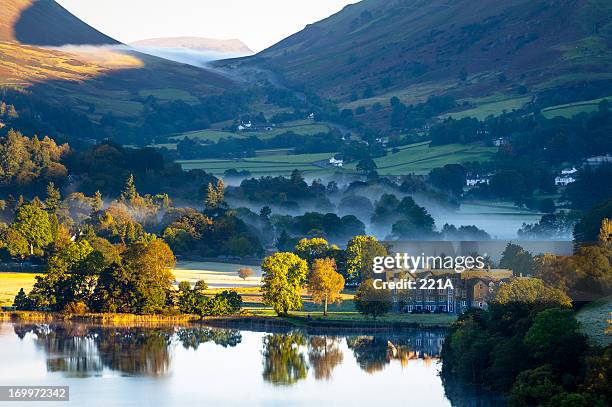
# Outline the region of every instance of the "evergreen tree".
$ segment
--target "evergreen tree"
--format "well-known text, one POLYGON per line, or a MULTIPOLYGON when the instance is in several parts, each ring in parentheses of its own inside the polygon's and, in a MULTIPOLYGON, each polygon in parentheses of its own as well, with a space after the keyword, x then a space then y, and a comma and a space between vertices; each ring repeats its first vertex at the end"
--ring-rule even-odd
POLYGON ((59 189, 55 188, 54 182, 50 182, 47 186, 46 193, 45 205, 47 209, 50 213, 55 213, 59 207, 61 200, 61 195, 59 189))
POLYGON ((138 197, 138 193, 136 188, 133 174, 130 174, 126 181, 123 189, 120 196, 119 201, 126 203, 132 202, 136 198, 138 197))

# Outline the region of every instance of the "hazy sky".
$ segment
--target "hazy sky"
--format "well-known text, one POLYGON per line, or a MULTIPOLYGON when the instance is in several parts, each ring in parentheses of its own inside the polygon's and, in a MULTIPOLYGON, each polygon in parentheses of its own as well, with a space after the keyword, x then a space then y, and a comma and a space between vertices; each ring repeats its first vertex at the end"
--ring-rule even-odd
POLYGON ((308 24, 322 19, 342 9, 345 5, 358 2, 355 0, 102 0, 98 1, 82 0, 57 0, 60 4, 86 22, 101 31, 123 42, 129 42, 146 38, 180 36, 197 36, 222 39, 239 38, 255 51, 259 51, 302 29, 308 24))

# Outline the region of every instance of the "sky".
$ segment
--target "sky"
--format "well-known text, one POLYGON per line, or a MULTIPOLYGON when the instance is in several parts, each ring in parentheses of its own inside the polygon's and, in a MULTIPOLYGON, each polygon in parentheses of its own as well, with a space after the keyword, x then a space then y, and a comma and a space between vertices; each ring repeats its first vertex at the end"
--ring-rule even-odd
POLYGON ((127 43, 143 39, 161 37, 194 36, 222 39, 240 39, 256 52, 266 48, 288 36, 303 29, 306 25, 325 18, 357 0, 101 0, 97 1, 85 0, 56 0, 64 7, 81 19, 102 32, 120 41, 127 43))

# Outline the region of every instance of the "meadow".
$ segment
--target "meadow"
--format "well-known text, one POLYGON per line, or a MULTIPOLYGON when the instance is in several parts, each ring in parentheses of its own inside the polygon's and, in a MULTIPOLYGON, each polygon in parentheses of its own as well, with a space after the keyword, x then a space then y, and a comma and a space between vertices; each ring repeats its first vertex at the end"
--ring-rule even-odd
POLYGON ((261 139, 268 139, 287 132, 292 132, 299 135, 312 135, 322 133, 326 133, 331 129, 326 123, 318 123, 306 120, 302 120, 286 123, 275 127, 270 130, 252 131, 232 131, 217 129, 206 129, 188 132, 173 135, 168 139, 177 142, 187 137, 198 140, 215 143, 222 138, 228 138, 232 137, 237 138, 257 137, 261 139))
MULTIPOLYGON (((269 175, 288 175, 295 169, 310 175, 322 175, 331 174, 335 172, 356 173, 356 162, 348 163, 342 168, 330 167, 325 164, 335 153, 325 153, 290 155, 286 155, 281 152, 272 152, 272 154, 242 159, 177 160, 184 170, 201 169, 216 175, 222 175, 227 169, 247 170, 256 176, 269 175)), ((380 175, 399 175, 411 173, 424 174, 435 168, 448 164, 472 161, 485 161, 491 159, 497 151, 497 147, 486 147, 478 145, 468 145, 454 144, 429 147, 429 142, 422 142, 399 148, 399 152, 393 153, 390 148, 387 156, 374 159, 380 175)))
POLYGON ((22 287, 27 292, 31 290, 35 282, 35 277, 40 274, 15 272, 0 272, 0 306, 12 306, 14 298, 22 287))
POLYGON ((612 100, 612 97, 601 98, 578 102, 548 107, 542 110, 542 114, 545 118, 550 119, 556 117, 570 118, 581 113, 591 113, 598 110, 600 102, 605 99, 612 100))

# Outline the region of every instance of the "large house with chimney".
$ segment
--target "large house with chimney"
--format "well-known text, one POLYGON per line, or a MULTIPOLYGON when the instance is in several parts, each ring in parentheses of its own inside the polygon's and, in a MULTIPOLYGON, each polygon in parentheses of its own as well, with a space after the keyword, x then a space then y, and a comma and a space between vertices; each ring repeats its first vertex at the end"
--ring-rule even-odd
POLYGON ((471 270, 461 273, 445 270, 419 270, 414 273, 392 271, 383 275, 383 280, 399 282, 402 278, 417 281, 416 289, 393 289, 394 308, 397 312, 414 313, 444 313, 461 314, 471 308, 488 309, 488 304, 494 297, 497 288, 508 282, 512 276, 512 271, 507 269, 490 269, 486 270, 471 270), (436 287, 432 289, 419 289, 419 282, 424 279, 449 280, 452 286, 448 285, 444 288, 436 287))

